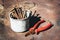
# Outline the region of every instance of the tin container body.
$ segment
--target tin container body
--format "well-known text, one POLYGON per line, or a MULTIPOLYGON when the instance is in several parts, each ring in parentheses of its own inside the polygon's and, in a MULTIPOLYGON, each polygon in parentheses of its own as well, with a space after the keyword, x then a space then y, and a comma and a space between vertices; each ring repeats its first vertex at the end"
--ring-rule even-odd
POLYGON ((10 18, 11 29, 15 32, 23 32, 27 30, 28 30, 29 26, 29 20, 28 19, 24 20, 17 20, 10 18))
POLYGON ((11 17, 10 16, 9 14, 10 21, 10 25, 12 26, 10 26, 13 31, 16 32, 23 32, 29 29, 29 19, 28 18, 26 19, 20 20, 22 19, 15 19, 11 17))

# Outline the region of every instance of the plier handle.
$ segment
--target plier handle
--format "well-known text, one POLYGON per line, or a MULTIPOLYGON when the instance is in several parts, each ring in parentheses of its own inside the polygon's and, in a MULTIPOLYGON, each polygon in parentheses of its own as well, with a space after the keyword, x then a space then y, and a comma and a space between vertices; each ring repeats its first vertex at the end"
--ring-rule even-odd
POLYGON ((46 21, 42 19, 36 23, 32 28, 29 29, 29 31, 26 34, 25 36, 31 35, 30 34, 34 34, 35 32, 37 34, 42 31, 45 30, 51 27, 52 26, 52 23, 51 22, 47 23, 47 25, 40 27, 37 28, 38 25, 46 21), (37 28, 37 29, 36 28, 37 28))

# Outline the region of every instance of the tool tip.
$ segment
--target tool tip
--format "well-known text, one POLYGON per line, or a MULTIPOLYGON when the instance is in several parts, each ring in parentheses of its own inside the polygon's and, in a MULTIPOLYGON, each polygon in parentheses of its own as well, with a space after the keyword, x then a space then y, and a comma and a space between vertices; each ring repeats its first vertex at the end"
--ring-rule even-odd
POLYGON ((30 36, 30 32, 27 32, 25 35, 26 38, 29 34, 30 36))

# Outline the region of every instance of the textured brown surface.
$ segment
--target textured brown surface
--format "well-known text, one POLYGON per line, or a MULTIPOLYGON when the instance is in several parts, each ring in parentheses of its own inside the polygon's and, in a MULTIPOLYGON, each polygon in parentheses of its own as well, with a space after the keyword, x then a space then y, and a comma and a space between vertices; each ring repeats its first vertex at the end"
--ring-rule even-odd
MULTIPOLYGON (((0 0, 0 2, 5 8, 5 9, 4 13, 5 17, 4 21, 1 21, 0 24, 0 40, 60 40, 60 0, 30 0, 32 2, 35 2, 38 6, 37 10, 36 8, 37 12, 38 13, 39 13, 41 17, 42 17, 51 21, 54 25, 53 27, 46 31, 39 33, 39 35, 33 34, 35 35, 31 35, 27 37, 23 36, 26 34, 24 33, 17 33, 13 32, 10 28, 9 17, 8 18, 8 13, 10 6, 17 3, 17 1, 15 0, 0 0), (34 37, 34 38, 33 39, 33 37, 34 37)), ((25 1, 25 0, 17 0, 20 2, 25 1)), ((29 0, 27 0, 28 2, 29 0)))

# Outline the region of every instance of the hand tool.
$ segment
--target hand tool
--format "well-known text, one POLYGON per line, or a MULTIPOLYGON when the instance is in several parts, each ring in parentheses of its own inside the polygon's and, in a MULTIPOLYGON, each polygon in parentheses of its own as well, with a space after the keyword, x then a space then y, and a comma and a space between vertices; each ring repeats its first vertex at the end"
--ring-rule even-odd
POLYGON ((47 25, 40 27, 36 29, 35 29, 37 24, 39 24, 39 22, 38 22, 31 28, 30 28, 29 32, 27 32, 25 36, 29 36, 28 35, 36 33, 37 34, 40 32, 45 30, 49 28, 53 25, 51 22, 47 23, 47 25))
POLYGON ((36 9, 33 15, 33 17, 36 13, 36 9))
POLYGON ((24 18, 27 18, 27 11, 25 9, 25 13, 24 18))
POLYGON ((12 15, 13 16, 17 18, 19 18, 19 16, 17 12, 17 9, 15 7, 12 11, 11 9, 12 15))
POLYGON ((48 24, 47 22, 47 25, 40 27, 36 29, 35 28, 35 33, 38 34, 40 32, 45 30, 49 28, 53 25, 50 21, 48 24))
POLYGON ((34 33, 34 31, 38 25, 46 21, 42 19, 42 20, 39 21, 31 28, 29 30, 26 34, 25 36, 27 36, 31 34, 32 33, 34 33))
POLYGON ((17 13, 19 14, 19 19, 22 18, 23 18, 22 7, 19 8, 20 12, 21 13, 17 13))
POLYGON ((25 11, 21 11, 23 12, 19 14, 21 17, 22 18, 24 18, 25 14, 25 11))
POLYGON ((14 8, 15 11, 19 18, 19 15, 17 11, 17 8, 14 8))

